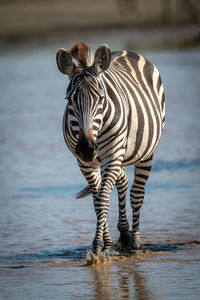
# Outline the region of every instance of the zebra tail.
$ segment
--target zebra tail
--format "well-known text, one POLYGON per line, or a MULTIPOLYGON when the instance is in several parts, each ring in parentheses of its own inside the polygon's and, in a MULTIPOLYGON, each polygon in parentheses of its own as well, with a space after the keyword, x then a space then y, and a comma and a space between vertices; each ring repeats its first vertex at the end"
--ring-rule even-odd
POLYGON ((89 185, 88 184, 85 188, 76 194, 76 199, 84 198, 85 197, 91 194, 92 192, 89 185))

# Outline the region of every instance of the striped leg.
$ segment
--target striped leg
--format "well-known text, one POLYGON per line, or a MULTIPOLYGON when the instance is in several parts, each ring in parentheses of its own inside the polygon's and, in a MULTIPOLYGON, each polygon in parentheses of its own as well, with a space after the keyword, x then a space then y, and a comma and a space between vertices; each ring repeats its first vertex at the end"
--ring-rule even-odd
POLYGON ((119 212, 118 229, 120 232, 120 242, 126 246, 130 245, 129 244, 130 237, 129 236, 129 226, 126 215, 126 194, 128 186, 128 176, 127 176, 125 168, 122 168, 121 173, 118 178, 116 182, 116 186, 118 191, 118 196, 119 212))
POLYGON ((93 198, 96 198, 98 194, 101 183, 101 177, 100 170, 98 169, 94 169, 89 171, 82 167, 80 167, 82 172, 88 183, 92 192, 93 198))
POLYGON ((96 233, 93 243, 93 247, 94 253, 96 253, 100 252, 103 246, 105 250, 109 250, 111 245, 111 241, 110 236, 108 231, 107 220, 107 215, 109 210, 110 200, 110 194, 112 190, 117 178, 120 171, 120 169, 118 165, 115 169, 114 165, 113 167, 109 167, 104 170, 102 176, 102 181, 101 186, 99 192, 97 196, 94 200, 94 205, 97 218, 97 222, 96 233))
POLYGON ((103 239, 104 245, 103 250, 108 252, 110 251, 111 243, 112 243, 108 227, 108 224, 106 220, 105 222, 103 234, 103 239))
POLYGON ((145 190, 145 185, 147 181, 151 171, 153 155, 150 158, 144 161, 140 162, 135 165, 134 176, 134 183, 131 189, 130 194, 130 199, 132 210, 132 230, 131 245, 130 245, 132 250, 137 250, 141 248, 141 242, 139 234, 139 226, 140 210, 142 206, 144 198, 145 190))
MULTIPOLYGON (((101 183, 101 174, 99 169, 90 170, 90 172, 79 163, 80 168, 88 183, 92 192, 94 205, 95 208, 95 204, 96 198, 98 194, 101 183)), ((104 225, 103 236, 103 246, 104 250, 109 251, 111 244, 111 240, 108 228, 107 220, 104 225)))
MULTIPOLYGON (((102 246, 103 250, 108 251, 110 250, 111 242, 111 240, 108 227, 107 221, 105 221, 103 232, 103 244, 102 246)), ((93 196, 94 208, 95 206, 96 200, 99 190, 99 189, 101 182, 101 176, 99 171, 98 176, 97 174, 95 175, 99 178, 96 178, 96 182, 98 182, 98 184, 95 189, 91 186, 92 188, 92 192, 93 196)), ((95 209, 96 211, 96 208, 95 209)))
MULTIPOLYGON (((108 228, 107 220, 106 220, 104 225, 103 232, 103 243, 102 247, 104 251, 108 251, 110 250, 111 242, 110 234, 108 228)), ((93 195, 93 199, 95 211, 96 211, 96 206, 95 208, 97 195, 99 190, 99 189, 98 187, 97 193, 93 191, 92 193, 93 195)), ((101 175, 100 178, 100 182, 98 183, 101 183, 101 175)))
MULTIPOLYGON (((95 186, 93 183, 92 185, 90 180, 88 180, 88 182, 92 190, 94 206, 96 211, 96 206, 95 208, 96 203, 96 199, 99 192, 99 190, 101 183, 101 175, 99 169, 98 172, 94 173, 93 176, 94 176, 92 182, 94 182, 95 182, 95 186)), ((106 219, 103 230, 103 243, 102 247, 104 251, 108 251, 110 250, 111 242, 111 238, 110 236, 107 221, 106 219)), ((91 179, 91 173, 90 175, 90 179, 91 179)))

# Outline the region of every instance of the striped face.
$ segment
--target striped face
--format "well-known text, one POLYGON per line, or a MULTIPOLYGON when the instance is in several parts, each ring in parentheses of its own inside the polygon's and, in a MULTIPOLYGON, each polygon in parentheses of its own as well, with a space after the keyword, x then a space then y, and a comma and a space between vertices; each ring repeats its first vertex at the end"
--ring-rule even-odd
POLYGON ((75 151, 80 158, 85 161, 91 161, 95 159, 97 155, 97 150, 96 140, 98 133, 102 126, 103 114, 103 106, 105 99, 105 92, 103 87, 101 83, 101 79, 91 72, 88 67, 87 71, 85 69, 81 72, 76 72, 72 78, 67 91, 68 106, 70 115, 73 115, 73 121, 70 126, 72 126, 78 140, 75 151))

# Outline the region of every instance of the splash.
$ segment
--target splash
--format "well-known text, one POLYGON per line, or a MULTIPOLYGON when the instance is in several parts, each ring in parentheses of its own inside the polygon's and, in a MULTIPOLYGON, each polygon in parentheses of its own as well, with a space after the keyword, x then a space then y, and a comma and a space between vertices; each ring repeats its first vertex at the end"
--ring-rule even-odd
POLYGON ((161 251, 153 252, 152 251, 147 249, 137 250, 131 250, 126 248, 118 241, 114 243, 113 242, 111 252, 109 252, 105 251, 97 254, 97 255, 92 252, 91 249, 87 250, 86 257, 86 264, 89 265, 96 265, 108 263, 117 262, 121 260, 132 259, 135 261, 138 261, 154 255, 159 255, 165 253, 161 251))
POLYGON ((87 249, 86 257, 86 261, 87 265, 96 265, 100 264, 107 263, 111 262, 111 255, 106 251, 103 252, 96 255, 91 251, 91 249, 89 249, 88 251, 87 249))

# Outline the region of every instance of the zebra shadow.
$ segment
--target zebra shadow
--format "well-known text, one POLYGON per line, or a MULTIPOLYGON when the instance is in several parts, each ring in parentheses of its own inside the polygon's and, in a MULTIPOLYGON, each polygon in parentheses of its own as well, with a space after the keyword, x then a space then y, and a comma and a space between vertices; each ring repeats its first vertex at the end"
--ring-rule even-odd
POLYGON ((200 241, 194 240, 195 241, 179 242, 164 243, 148 244, 150 243, 143 244, 142 249, 143 250, 147 250, 153 252, 166 252, 182 250, 189 250, 193 247, 200 245, 200 241))
POLYGON ((186 250, 191 250, 191 248, 193 248, 199 245, 200 245, 200 241, 195 240, 193 241, 182 242, 178 242, 158 243, 154 243, 156 244, 150 243, 144 243, 141 250, 134 252, 130 252, 125 248, 121 247, 121 245, 117 242, 113 244, 113 249, 117 250, 118 251, 120 255, 131 256, 131 255, 136 253, 137 255, 149 252, 150 253, 167 252, 171 252, 183 250, 188 251, 186 250))
POLYGON ((91 246, 87 245, 89 246, 85 246, 74 248, 49 248, 32 252, 34 251, 25 250, 20 253, 11 255, 1 255, 0 258, 0 268, 14 268, 12 269, 21 268, 25 268, 31 266, 31 263, 48 264, 49 262, 53 262, 55 260, 62 260, 68 262, 77 262, 85 259, 88 249, 91 249, 91 246))

